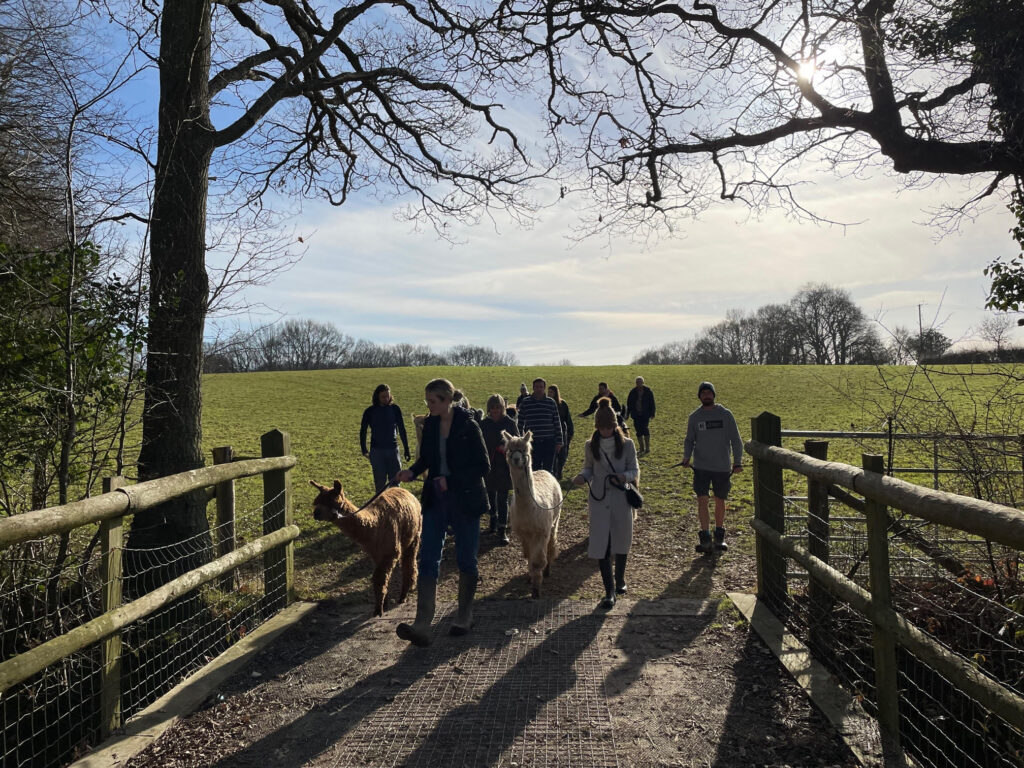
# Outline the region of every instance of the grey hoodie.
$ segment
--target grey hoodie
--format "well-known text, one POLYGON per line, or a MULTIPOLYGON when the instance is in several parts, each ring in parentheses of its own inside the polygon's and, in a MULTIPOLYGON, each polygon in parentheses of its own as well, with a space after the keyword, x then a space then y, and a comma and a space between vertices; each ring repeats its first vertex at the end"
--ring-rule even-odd
POLYGON ((708 471, 723 472, 731 472, 733 465, 742 465, 743 445, 734 416, 726 407, 716 403, 711 409, 699 407, 689 415, 684 447, 684 462, 693 457, 692 464, 694 468, 708 471), (732 450, 732 460, 730 463, 730 446, 732 450))

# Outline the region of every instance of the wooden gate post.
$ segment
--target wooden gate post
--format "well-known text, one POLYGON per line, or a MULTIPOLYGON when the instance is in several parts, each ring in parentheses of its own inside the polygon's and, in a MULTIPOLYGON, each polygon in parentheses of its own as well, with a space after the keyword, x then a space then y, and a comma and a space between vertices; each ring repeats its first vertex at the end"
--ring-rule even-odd
MULTIPOLYGON (((122 632, 117 630, 102 641, 101 702, 101 717, 100 728, 103 739, 122 726, 121 664, 122 632)), ((104 615, 122 605, 122 578, 123 516, 101 521, 99 531, 102 550, 102 570, 104 577, 101 605, 104 615)), ((103 478, 102 487, 103 493, 108 493, 126 485, 122 476, 103 478)))
MULTIPOLYGON (((808 477, 807 485, 808 507, 807 532, 808 538, 808 550, 810 554, 827 564, 830 557, 830 513, 827 483, 808 477)), ((812 651, 817 653, 828 647, 830 631, 829 624, 832 607, 834 603, 830 591, 818 580, 811 576, 808 587, 810 618, 809 640, 812 651)), ((807 439, 804 444, 806 455, 823 461, 827 460, 829 441, 807 439)))
MULTIPOLYGON (((264 585, 267 609, 272 612, 284 607, 294 600, 293 576, 294 572, 294 549, 291 541, 282 547, 276 547, 264 554, 264 585)), ((290 500, 290 470, 275 470, 263 473, 264 489, 263 530, 264 536, 292 523, 292 512, 290 500)), ((290 455, 290 437, 287 433, 274 429, 261 436, 261 448, 263 458, 290 455)))
MULTIPOLYGON (((784 494, 782 470, 781 466, 755 458, 752 463, 755 516, 780 533, 784 535, 784 494)), ((757 587, 758 598, 766 601, 776 615, 782 615, 786 608, 787 583, 786 578, 786 560, 781 552, 757 536, 756 541, 757 587)), ((751 419, 752 440, 769 446, 781 446, 781 419, 767 411, 751 419)))
MULTIPOLYGON (((236 549, 235 527, 235 486, 233 480, 228 480, 216 485, 216 549, 218 558, 228 554, 236 549)), ((233 459, 233 449, 229 446, 213 448, 213 457, 215 465, 231 463, 233 459)), ((221 576, 218 580, 218 588, 222 591, 227 593, 234 590, 236 574, 232 571, 221 576)))
MULTIPOLYGON (((877 624, 873 625, 873 639, 875 682, 875 694, 883 753, 886 766, 901 766, 905 765, 900 742, 898 671, 896 659, 896 643, 894 634, 877 624)), ((866 515, 871 596, 873 605, 880 610, 891 610, 891 591, 888 544, 888 512, 885 505, 866 497, 866 515)), ((862 454, 862 465, 864 470, 883 475, 886 467, 882 456, 870 454, 862 454)))

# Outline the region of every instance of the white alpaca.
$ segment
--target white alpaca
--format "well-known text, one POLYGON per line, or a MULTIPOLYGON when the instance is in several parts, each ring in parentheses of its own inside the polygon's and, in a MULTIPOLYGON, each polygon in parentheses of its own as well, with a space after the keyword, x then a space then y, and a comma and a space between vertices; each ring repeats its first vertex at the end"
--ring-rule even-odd
POLYGON ((542 577, 550 574, 550 566, 557 554, 557 532, 563 495, 558 481, 548 472, 543 470, 531 471, 531 442, 532 434, 529 430, 520 438, 503 431, 506 459, 510 469, 515 501, 510 510, 510 525, 512 532, 521 540, 524 556, 528 562, 533 598, 539 597, 542 577))

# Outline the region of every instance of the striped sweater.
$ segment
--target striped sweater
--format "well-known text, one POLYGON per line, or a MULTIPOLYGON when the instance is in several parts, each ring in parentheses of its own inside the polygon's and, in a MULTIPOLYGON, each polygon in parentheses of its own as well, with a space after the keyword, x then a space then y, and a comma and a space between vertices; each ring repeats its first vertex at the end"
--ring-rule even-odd
POLYGON ((561 423, 557 405, 553 399, 546 396, 541 400, 529 395, 518 404, 517 420, 520 432, 524 433, 528 430, 532 431, 534 440, 537 441, 553 439, 557 445, 563 442, 561 423))

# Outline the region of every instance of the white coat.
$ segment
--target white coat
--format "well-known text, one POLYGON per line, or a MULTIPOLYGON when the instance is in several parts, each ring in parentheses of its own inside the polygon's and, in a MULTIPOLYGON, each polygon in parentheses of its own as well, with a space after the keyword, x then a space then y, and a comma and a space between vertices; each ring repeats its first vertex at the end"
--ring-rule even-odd
POLYGON ((634 443, 629 439, 625 440, 621 457, 615 457, 615 442, 613 437, 599 438, 603 454, 599 460, 595 458, 591 449, 591 440, 587 441, 584 449, 585 461, 581 474, 590 483, 589 500, 589 539, 588 554, 590 558, 603 559, 608 549, 610 539, 612 554, 628 554, 632 539, 633 511, 626 500, 624 492, 613 486, 607 479, 611 474, 621 474, 630 482, 635 484, 639 476, 639 467, 634 443))

